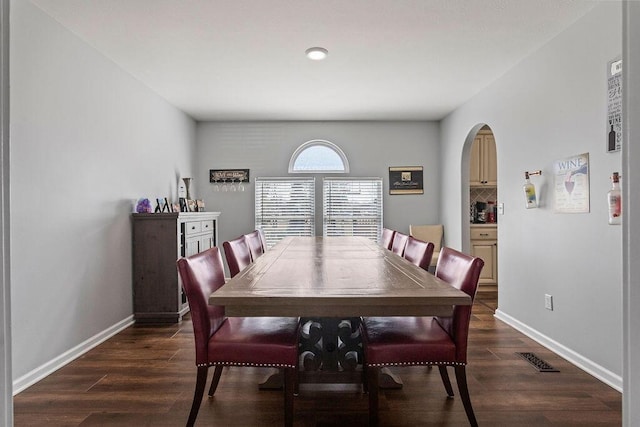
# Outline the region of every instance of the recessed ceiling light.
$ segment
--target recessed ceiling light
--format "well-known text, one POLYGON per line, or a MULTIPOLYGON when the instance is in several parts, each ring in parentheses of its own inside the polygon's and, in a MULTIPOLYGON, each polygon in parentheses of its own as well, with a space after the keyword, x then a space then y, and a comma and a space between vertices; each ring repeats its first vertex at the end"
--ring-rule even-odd
POLYGON ((320 47, 313 47, 306 50, 305 53, 308 58, 314 60, 322 60, 326 58, 328 54, 328 53, 327 49, 320 47))

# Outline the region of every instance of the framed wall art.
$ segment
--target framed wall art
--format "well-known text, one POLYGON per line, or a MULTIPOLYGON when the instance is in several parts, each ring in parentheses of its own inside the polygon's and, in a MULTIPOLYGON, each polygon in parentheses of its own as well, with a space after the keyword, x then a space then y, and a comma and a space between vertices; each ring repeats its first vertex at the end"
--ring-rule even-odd
POLYGON ((405 166, 403 167, 389 167, 389 194, 393 195, 412 194, 424 194, 423 181, 423 166, 405 166))

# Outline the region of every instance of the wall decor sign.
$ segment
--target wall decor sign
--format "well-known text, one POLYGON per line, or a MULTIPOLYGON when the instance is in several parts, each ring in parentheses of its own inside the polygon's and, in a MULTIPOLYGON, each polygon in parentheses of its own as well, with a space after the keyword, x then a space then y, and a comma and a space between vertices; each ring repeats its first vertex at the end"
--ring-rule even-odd
POLYGON ((423 166, 406 166, 404 167, 389 167, 389 194, 393 195, 408 194, 424 194, 423 183, 423 166))
POLYGON ((555 212, 560 213, 588 213, 590 209, 589 174, 589 154, 586 153, 560 160, 554 161, 554 178, 555 212))
POLYGON ((216 169, 218 170, 210 169, 210 183, 249 183, 249 169, 216 169))
POLYGON ((622 140, 622 59, 618 58, 607 63, 607 125, 607 131, 606 152, 616 152, 621 150, 622 140))

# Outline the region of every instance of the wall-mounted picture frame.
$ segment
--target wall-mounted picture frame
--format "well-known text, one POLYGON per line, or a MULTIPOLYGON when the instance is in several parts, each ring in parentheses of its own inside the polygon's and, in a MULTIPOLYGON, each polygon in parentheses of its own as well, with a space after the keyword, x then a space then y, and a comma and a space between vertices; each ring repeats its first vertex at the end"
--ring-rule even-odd
POLYGON ((389 194, 396 195, 422 194, 424 193, 423 182, 423 166, 403 166, 401 167, 389 167, 389 194))
POLYGON ((554 169, 554 212, 559 213, 588 213, 590 210, 590 195, 589 164, 589 153, 585 153, 555 161, 553 165, 554 169))
POLYGON ((210 169, 210 182, 213 183, 249 183, 249 169, 210 169))

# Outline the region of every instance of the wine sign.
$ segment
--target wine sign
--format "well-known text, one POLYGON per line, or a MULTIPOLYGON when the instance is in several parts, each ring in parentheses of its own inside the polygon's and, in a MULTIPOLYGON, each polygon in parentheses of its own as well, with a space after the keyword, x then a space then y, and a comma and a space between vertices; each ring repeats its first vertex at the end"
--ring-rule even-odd
POLYGON ((555 179, 554 184, 555 206, 555 212, 562 213, 588 213, 590 209, 589 174, 589 154, 586 153, 560 160, 554 161, 554 173, 555 179))
POLYGON ((608 83, 607 81, 608 91, 607 116, 607 152, 615 152, 620 151, 622 142, 622 60, 619 58, 608 63, 607 69, 608 83))

